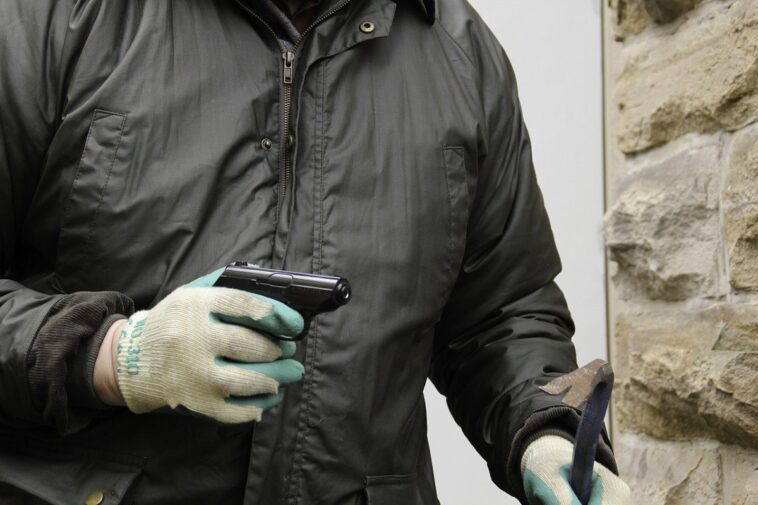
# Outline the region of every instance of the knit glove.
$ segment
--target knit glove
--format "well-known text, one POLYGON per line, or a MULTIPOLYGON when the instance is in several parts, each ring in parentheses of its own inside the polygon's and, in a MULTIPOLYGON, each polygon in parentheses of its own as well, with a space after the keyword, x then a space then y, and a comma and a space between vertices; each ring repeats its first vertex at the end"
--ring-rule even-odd
POLYGON ((135 413, 144 413, 167 407, 212 418, 225 423, 239 423, 260 420, 263 411, 281 402, 280 386, 299 381, 304 375, 303 365, 291 358, 295 351, 295 343, 275 341, 263 334, 295 336, 303 330, 303 319, 296 311, 277 301, 235 289, 212 287, 224 269, 220 269, 172 292, 152 309, 138 312, 130 317, 119 335, 116 373, 119 387, 128 408, 135 413))
MULTIPOLYGON (((538 438, 526 448, 521 461, 521 469, 526 497, 529 505, 581 505, 569 484, 570 469, 573 452, 573 444, 564 438, 552 435, 546 435, 538 438)), ((631 505, 630 489, 622 480, 601 464, 595 462, 593 474, 593 486, 588 505, 631 505)))

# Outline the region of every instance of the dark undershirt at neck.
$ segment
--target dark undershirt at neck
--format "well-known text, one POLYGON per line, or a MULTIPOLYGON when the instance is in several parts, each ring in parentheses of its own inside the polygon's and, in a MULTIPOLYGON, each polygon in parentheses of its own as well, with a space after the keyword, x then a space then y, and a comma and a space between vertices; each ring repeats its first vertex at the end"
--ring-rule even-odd
POLYGON ((322 0, 273 0, 292 21, 299 32, 302 33, 314 22, 318 13, 318 8, 322 0))

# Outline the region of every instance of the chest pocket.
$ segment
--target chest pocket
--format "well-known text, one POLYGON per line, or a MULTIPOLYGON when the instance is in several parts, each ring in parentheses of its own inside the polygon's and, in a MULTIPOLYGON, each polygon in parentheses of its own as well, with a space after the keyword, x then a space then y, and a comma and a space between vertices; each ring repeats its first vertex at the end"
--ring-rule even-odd
POLYGON ((449 247, 449 257, 447 263, 453 269, 451 273, 454 277, 457 272, 464 251, 470 200, 464 147, 446 146, 443 150, 443 157, 449 202, 449 223, 448 227, 449 247))
POLYGON ((405 475, 367 476, 365 480, 364 497, 363 503, 366 505, 413 505, 421 502, 416 485, 416 474, 409 474, 405 475))
MULTIPOLYGON (((98 231, 98 218, 101 210, 106 203, 109 192, 109 184, 118 165, 118 160, 123 158, 122 140, 127 120, 127 115, 98 109, 94 111, 80 160, 64 208, 61 224, 56 262, 56 274, 64 290, 74 290, 88 277, 96 276, 92 271, 92 261, 97 259, 98 254, 95 250, 94 234, 98 231)), ((90 288, 97 287, 90 284, 90 288)))

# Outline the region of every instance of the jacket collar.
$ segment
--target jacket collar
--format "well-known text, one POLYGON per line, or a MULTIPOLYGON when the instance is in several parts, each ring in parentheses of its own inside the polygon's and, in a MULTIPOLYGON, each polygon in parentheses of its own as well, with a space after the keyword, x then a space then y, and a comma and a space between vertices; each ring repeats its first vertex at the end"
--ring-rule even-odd
MULTIPOLYGON (((429 25, 435 24, 437 0, 365 0, 363 1, 353 1, 350 6, 340 11, 338 15, 324 21, 322 26, 312 32, 311 41, 307 46, 312 58, 318 58, 332 55, 369 40, 388 36, 394 19, 397 5, 402 3, 410 6, 419 14, 423 16, 429 25), (364 20, 371 20, 377 26, 372 32, 368 33, 355 29, 364 20)), ((339 4, 342 0, 325 0, 333 5, 339 4)))
POLYGON ((423 12, 425 16, 427 21, 430 25, 434 24, 436 16, 436 0, 411 0, 419 5, 423 12))
MULTIPOLYGON (((431 25, 434 24, 436 18, 437 4, 437 0, 408 0, 412 3, 416 4, 420 9, 425 17, 426 21, 431 25)), ((393 0, 396 2, 402 1, 404 0, 393 0)), ((243 1, 242 3, 248 3, 243 1)))

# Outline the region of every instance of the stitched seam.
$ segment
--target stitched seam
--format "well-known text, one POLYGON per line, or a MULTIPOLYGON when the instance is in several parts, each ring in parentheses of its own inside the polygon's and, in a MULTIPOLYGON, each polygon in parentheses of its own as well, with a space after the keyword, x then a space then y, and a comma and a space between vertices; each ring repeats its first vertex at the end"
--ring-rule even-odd
MULTIPOLYGON (((302 488, 298 485, 304 459, 304 455, 301 448, 308 426, 309 413, 311 402, 313 379, 313 367, 307 377, 307 381, 303 386, 302 409, 298 415, 298 430, 294 446, 291 467, 287 479, 289 484, 286 499, 289 504, 297 504, 300 500, 302 496, 302 488)), ((317 327, 312 325, 312 329, 309 333, 306 345, 305 367, 307 371, 315 353, 313 349, 315 344, 311 344, 317 334, 317 327)))
POLYGON ((85 141, 77 168, 75 176, 67 193, 65 204, 59 226, 59 233, 56 248, 55 270, 58 270, 61 243, 66 227, 66 223, 69 217, 73 193, 79 179, 84 159, 92 133, 96 116, 99 110, 96 108, 92 116, 85 141))
POLYGON ((368 475, 364 477, 364 481, 365 485, 371 485, 394 484, 400 482, 411 482, 417 478, 419 472, 413 472, 408 474, 384 475, 368 475))
POLYGON ((63 121, 64 111, 65 108, 63 103, 65 94, 63 90, 63 78, 62 76, 65 72, 62 66, 63 64, 63 57, 71 31, 71 18, 75 8, 75 3, 68 12, 66 30, 60 48, 57 61, 53 63, 56 72, 57 96, 55 97, 56 107, 54 122, 54 127, 56 131, 63 121))
MULTIPOLYGON (((454 201, 450 178, 452 168, 448 162, 447 156, 447 152, 453 152, 460 156, 462 161, 464 156, 463 148, 458 146, 445 146, 443 148, 443 162, 445 166, 445 177, 448 196, 448 206, 449 210, 448 217, 448 232, 447 255, 445 263, 448 275, 452 278, 454 275, 453 269, 454 251, 454 234, 455 220, 454 201)), ((447 293, 443 290, 440 294, 440 303, 444 304, 445 298, 447 293)))
POLYGON ((321 149, 320 172, 320 198, 318 203, 320 210, 320 220, 318 249, 319 265, 318 273, 320 274, 323 264, 323 250, 325 222, 324 203, 324 197, 325 177, 324 173, 326 144, 326 122, 325 101, 326 79, 326 73, 328 62, 326 59, 323 64, 322 72, 321 99, 321 108, 322 112, 321 123, 321 149))
POLYGON ((63 231, 66 220, 69 216, 72 194, 81 174, 83 162, 92 133, 96 116, 99 110, 95 110, 92 116, 85 141, 77 168, 76 173, 68 192, 64 209, 61 220, 60 231, 59 239, 63 231))
MULTIPOLYGON (((308 390, 305 401, 306 407, 304 414, 305 424, 302 438, 303 442, 307 438, 307 434, 310 429, 312 412, 314 405, 314 397, 313 392, 318 385, 318 381, 316 375, 316 364, 318 360, 320 338, 320 334, 316 323, 311 334, 313 343, 312 348, 312 371, 309 380, 308 390)), ((301 503, 302 499, 302 469, 305 457, 305 451, 301 449, 298 470, 300 477, 298 481, 296 503, 301 503)))
MULTIPOLYGON (((56 247, 56 251, 55 270, 58 271, 59 261, 59 257, 62 239, 67 229, 66 223, 70 217, 72 201, 72 198, 82 173, 82 169, 94 128, 95 121, 99 113, 106 114, 112 116, 119 116, 123 118, 121 129, 115 150, 117 151, 120 145, 126 119, 126 115, 102 109, 95 109, 92 116, 85 141, 77 168, 75 176, 67 193, 66 199, 59 227, 59 234, 56 247)), ((85 243, 85 248, 90 240, 94 218, 93 216, 85 243)), ((110 177, 110 171, 112 169, 116 154, 115 153, 109 171, 108 177, 110 177)))
POLYGON ((95 110, 93 114, 93 118, 96 113, 100 112, 107 115, 111 116, 115 116, 126 117, 126 114, 110 110, 99 108, 95 110))
MULTIPOLYGON (((302 410, 298 417, 298 431, 293 451, 293 457, 288 477, 290 484, 287 494, 287 502, 293 504, 301 503, 302 497, 302 467, 304 463, 305 455, 303 448, 304 441, 310 428, 311 413, 313 406, 313 393, 316 380, 316 363, 318 363, 318 351, 319 337, 318 318, 314 318, 311 324, 311 330, 307 339, 305 362, 306 370, 310 369, 307 379, 303 386, 302 410)), ((319 71, 320 75, 319 84, 319 101, 317 107, 317 112, 320 122, 319 152, 317 153, 318 169, 317 185, 318 193, 314 204, 317 209, 318 222, 317 242, 314 252, 313 273, 321 274, 323 255, 324 219, 323 204, 325 142, 325 114, 324 106, 326 71, 327 63, 325 59, 319 71)))
POLYGON ((443 34, 461 51, 468 61, 472 67, 476 68, 474 61, 458 40, 453 37, 446 28, 441 21, 440 21, 431 26, 435 27, 439 27, 443 34))
POLYGON ((315 154, 314 195, 314 225, 312 271, 320 274, 322 259, 323 225, 323 182, 324 142, 324 120, 323 116, 324 112, 324 72, 323 65, 318 68, 316 112, 317 150, 315 154))
MULTIPOLYGON (((294 488, 289 491, 289 501, 296 504, 302 500, 302 488, 301 484, 302 472, 302 466, 304 462, 304 451, 302 447, 310 424, 312 405, 312 400, 315 377, 315 365, 317 361, 318 335, 318 321, 314 319, 311 323, 311 329, 306 348, 308 354, 306 368, 310 368, 308 379, 303 388, 303 409, 300 413, 298 422, 299 428, 293 456, 293 461, 290 474, 291 484, 294 488)), ((317 235, 322 237, 322 213, 321 202, 323 187, 321 179, 316 183, 319 187, 316 204, 318 219, 316 225, 318 229, 317 235)), ((320 272, 321 266, 321 260, 320 253, 321 247, 320 240, 314 252, 314 273, 320 272)), ((323 136, 319 140, 319 152, 316 153, 320 175, 323 176, 323 136)), ((317 114, 322 121, 323 103, 317 103, 317 114)), ((320 96, 323 100, 323 71, 322 78, 318 80, 320 96)), ((320 126, 323 133, 323 121, 320 126)))
MULTIPOLYGON (((472 58, 463 46, 447 29, 439 18, 438 16, 439 21, 431 25, 433 29, 441 31, 447 39, 449 39, 452 43, 463 55, 470 65, 472 74, 477 76, 477 80, 481 81, 481 75, 474 58, 472 58)), ((484 96, 478 96, 483 108, 484 101, 484 96)))
MULTIPOLYGON (((125 128, 126 119, 126 115, 121 115, 122 119, 119 132, 119 135, 113 150, 113 155, 111 159, 105 181, 101 189, 96 208, 89 225, 85 245, 85 250, 90 248, 95 223, 99 214, 109 182, 122 140, 125 128)), ((115 113, 110 113, 115 115, 115 113)))

